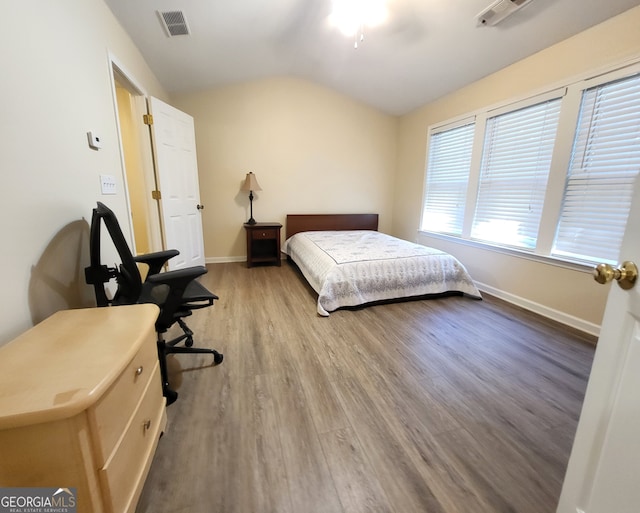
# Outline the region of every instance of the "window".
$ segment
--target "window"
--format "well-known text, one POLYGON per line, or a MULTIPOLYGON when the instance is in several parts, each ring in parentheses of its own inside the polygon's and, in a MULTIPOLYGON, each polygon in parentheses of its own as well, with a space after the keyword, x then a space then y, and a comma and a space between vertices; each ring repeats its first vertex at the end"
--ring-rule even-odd
POLYGON ((543 256, 579 263, 616 262, 627 221, 634 186, 640 171, 640 63, 631 67, 570 85, 560 90, 491 111, 477 111, 473 121, 431 130, 429 137, 421 229, 543 256))
POLYGON ((487 119, 478 194, 471 238, 529 249, 535 248, 539 224, 541 217, 560 109, 560 98, 548 101, 487 119))
POLYGON ((465 202, 471 160, 474 128, 475 124, 471 123, 432 134, 430 138, 428 155, 426 189, 422 219, 422 229, 456 235, 460 235, 462 231, 465 202))
POLYGON ((564 194, 564 199, 553 251, 555 255, 583 259, 592 259, 615 263, 618 258, 620 246, 626 225, 634 184, 640 168, 640 75, 631 77, 588 89, 583 94, 578 124, 564 194))

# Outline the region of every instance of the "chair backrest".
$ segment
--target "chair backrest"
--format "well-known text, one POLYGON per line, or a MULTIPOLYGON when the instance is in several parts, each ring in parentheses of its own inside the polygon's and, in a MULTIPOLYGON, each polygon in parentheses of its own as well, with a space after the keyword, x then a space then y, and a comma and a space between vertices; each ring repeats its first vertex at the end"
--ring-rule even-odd
POLYGON ((111 304, 133 304, 139 301, 142 289, 142 279, 137 265, 115 215, 112 210, 102 203, 97 201, 97 207, 93 209, 90 233, 90 266, 84 270, 87 283, 94 285, 95 293, 98 306, 107 306, 111 304), (120 265, 111 268, 101 264, 101 225, 103 221, 121 261, 120 265), (112 300, 107 299, 104 284, 109 282, 113 277, 117 281, 117 290, 112 300))

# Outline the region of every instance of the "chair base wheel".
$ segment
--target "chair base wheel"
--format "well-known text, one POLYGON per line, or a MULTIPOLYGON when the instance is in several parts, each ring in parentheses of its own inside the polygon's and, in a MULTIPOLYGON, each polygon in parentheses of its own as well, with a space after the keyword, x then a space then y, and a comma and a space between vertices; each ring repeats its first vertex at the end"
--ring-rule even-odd
POLYGON ((218 364, 222 363, 224 357, 223 354, 222 354, 218 352, 214 352, 214 364, 216 365, 220 365, 218 364))
POLYGON ((163 394, 166 399, 166 406, 168 406, 176 401, 178 397, 178 393, 175 391, 167 387, 163 387, 163 394))

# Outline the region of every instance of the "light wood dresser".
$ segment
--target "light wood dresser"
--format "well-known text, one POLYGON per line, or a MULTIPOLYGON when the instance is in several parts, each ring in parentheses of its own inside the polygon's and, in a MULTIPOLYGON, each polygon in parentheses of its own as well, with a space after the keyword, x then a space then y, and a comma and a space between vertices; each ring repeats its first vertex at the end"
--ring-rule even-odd
POLYGON ((59 311, 0 349, 0 487, 48 487, 77 488, 77 512, 106 513, 134 512, 138 500, 161 434, 166 424, 165 402, 162 392, 154 326, 159 311, 155 305, 125 306, 59 311))

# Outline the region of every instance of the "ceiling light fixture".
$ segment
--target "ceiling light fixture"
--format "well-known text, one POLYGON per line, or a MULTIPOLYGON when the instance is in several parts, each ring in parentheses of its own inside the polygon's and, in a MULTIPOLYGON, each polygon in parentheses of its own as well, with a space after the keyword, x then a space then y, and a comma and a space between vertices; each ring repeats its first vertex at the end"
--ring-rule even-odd
POLYGON ((333 8, 329 17, 329 21, 331 25, 337 28, 347 37, 355 37, 354 48, 358 49, 358 42, 364 41, 364 27, 374 27, 383 23, 388 17, 388 12, 386 4, 387 0, 333 0, 333 8))

